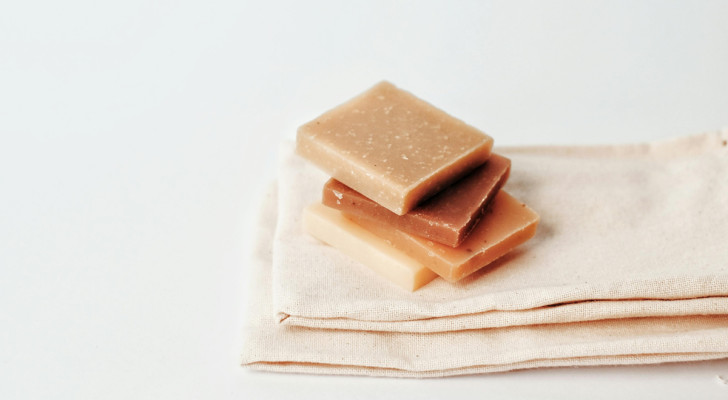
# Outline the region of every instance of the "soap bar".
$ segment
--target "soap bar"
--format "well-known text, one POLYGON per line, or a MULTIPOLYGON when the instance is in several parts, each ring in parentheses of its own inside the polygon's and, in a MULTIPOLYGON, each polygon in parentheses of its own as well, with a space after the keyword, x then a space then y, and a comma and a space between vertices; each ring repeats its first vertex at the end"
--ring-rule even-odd
POLYGON ((508 178, 511 163, 509 159, 492 153, 487 162, 460 180, 440 192, 406 214, 401 216, 395 214, 335 179, 330 179, 324 186, 322 200, 324 205, 340 210, 347 214, 370 219, 379 223, 453 247, 460 245, 481 218, 488 205, 508 178))
POLYGON ((304 209, 303 219, 304 229, 312 236, 332 246, 353 259, 368 267, 383 277, 406 290, 413 291, 435 279, 437 275, 420 262, 388 244, 384 239, 380 238, 343 216, 341 212, 318 203, 311 205, 304 209))
POLYGON ((336 179, 398 215, 403 215, 427 198, 433 195, 485 162, 490 155, 493 139, 474 128, 387 82, 381 82, 362 94, 301 126, 297 133, 297 153, 312 162, 336 179))
POLYGON ((392 246, 401 250, 419 261, 448 281, 455 282, 469 275, 507 253, 512 249, 535 235, 539 219, 536 213, 518 200, 501 190, 496 196, 491 207, 464 242, 456 248, 444 245, 382 225, 371 220, 354 216, 346 215, 372 233, 390 242, 392 246))

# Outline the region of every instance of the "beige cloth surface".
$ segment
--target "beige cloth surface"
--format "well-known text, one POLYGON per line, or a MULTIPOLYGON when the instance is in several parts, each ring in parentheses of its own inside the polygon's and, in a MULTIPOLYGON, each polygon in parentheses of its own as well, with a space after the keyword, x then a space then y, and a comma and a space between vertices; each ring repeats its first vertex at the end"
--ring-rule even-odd
POLYGON ((259 228, 259 237, 250 270, 252 287, 249 321, 245 326, 245 343, 242 358, 243 366, 269 371, 409 377, 436 377, 542 367, 635 364, 704 360, 728 357, 728 316, 661 317, 620 319, 575 323, 532 325, 462 331, 425 333, 382 332, 318 329, 280 324, 273 307, 272 252, 271 246, 276 218, 276 194, 268 193, 259 228))
POLYGON ((293 143, 282 145, 279 181, 278 219, 273 241, 272 270, 272 312, 276 322, 287 325, 337 329, 402 332, 435 332, 535 324, 564 323, 621 318, 728 314, 728 130, 712 133, 647 144, 585 147, 543 147, 495 148, 496 152, 512 158, 512 173, 505 189, 542 215, 539 230, 533 239, 489 267, 454 285, 438 279, 413 293, 403 291, 342 254, 306 235, 301 229, 301 212, 308 203, 320 201, 321 189, 327 176, 293 153, 293 143))

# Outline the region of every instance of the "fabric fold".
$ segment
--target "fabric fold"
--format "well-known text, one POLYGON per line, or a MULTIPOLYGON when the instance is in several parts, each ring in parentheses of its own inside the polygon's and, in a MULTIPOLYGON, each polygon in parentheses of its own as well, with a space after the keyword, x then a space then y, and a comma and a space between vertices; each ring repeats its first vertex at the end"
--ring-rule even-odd
POLYGON ((245 343, 241 361, 243 365, 260 370, 286 372, 403 377, 434 377, 493 372, 542 367, 639 364, 717 359, 728 357, 728 315, 608 319, 588 322, 512 326, 499 328, 423 333, 317 329, 279 324, 273 302, 273 253, 270 245, 274 235, 273 225, 277 218, 275 204, 277 196, 271 192, 267 197, 261 216, 258 239, 250 270, 253 291, 249 319, 245 327, 245 343))

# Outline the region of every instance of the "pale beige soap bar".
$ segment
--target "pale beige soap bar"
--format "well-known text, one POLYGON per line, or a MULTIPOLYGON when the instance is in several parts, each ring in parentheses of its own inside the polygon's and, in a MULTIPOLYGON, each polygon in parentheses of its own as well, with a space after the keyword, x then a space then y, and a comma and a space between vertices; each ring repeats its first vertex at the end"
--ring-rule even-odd
POLYGON ((397 248, 416 259, 450 282, 457 281, 469 275, 507 253, 515 247, 523 243, 535 235, 539 219, 536 213, 518 200, 502 190, 496 196, 489 212, 487 212, 462 244, 455 248, 431 241, 427 239, 388 227, 368 219, 346 215, 365 229, 389 242, 392 246, 397 248))
POLYGON ((304 229, 312 236, 330 245, 355 260, 366 266, 386 279, 407 290, 413 291, 435 279, 437 275, 420 262, 389 245, 385 240, 378 237, 343 216, 340 211, 325 206, 321 204, 313 204, 304 209, 303 220, 304 229))
POLYGON ((403 215, 427 198, 438 192, 486 161, 490 155, 493 139, 485 134, 405 91, 387 82, 381 82, 357 97, 329 111, 298 129, 297 140, 297 152, 340 181, 398 215, 403 215))

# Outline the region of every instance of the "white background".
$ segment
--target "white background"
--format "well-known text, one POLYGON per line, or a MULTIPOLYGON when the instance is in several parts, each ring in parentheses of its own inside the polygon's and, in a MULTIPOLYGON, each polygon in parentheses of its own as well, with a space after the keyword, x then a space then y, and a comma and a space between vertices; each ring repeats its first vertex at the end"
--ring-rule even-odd
POLYGON ((433 380, 407 380, 272 374, 247 371, 238 366, 248 280, 247 262, 261 193, 274 176, 275 150, 282 138, 293 138, 297 126, 385 78, 494 136, 496 144, 627 143, 716 130, 728 124, 728 1, 415 2, 363 1, 353 2, 135 1, 2 2, 0 6, 0 399, 111 399, 406 398, 583 398, 728 398, 728 388, 717 377, 728 376, 728 361, 651 366, 540 370, 433 380))

